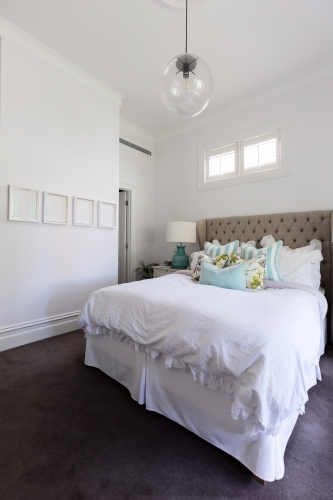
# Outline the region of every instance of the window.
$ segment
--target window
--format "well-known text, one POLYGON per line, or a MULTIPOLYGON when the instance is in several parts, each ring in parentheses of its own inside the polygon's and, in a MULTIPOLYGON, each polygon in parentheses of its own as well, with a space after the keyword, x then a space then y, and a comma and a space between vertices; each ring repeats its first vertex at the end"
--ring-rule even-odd
POLYGON ((289 135, 289 117, 285 117, 278 120, 248 129, 205 145, 198 147, 198 155, 199 190, 208 189, 246 182, 265 179, 289 174, 287 156, 289 135))
POLYGON ((235 143, 230 145, 219 148, 213 150, 207 151, 207 157, 206 161, 207 167, 208 182, 214 181, 225 178, 231 177, 236 175, 236 160, 237 144, 235 143))
POLYGON ((250 174, 256 172, 265 171, 278 168, 280 163, 280 157, 279 153, 280 149, 280 130, 244 140, 240 143, 241 153, 241 161, 240 165, 241 173, 244 175, 250 174))

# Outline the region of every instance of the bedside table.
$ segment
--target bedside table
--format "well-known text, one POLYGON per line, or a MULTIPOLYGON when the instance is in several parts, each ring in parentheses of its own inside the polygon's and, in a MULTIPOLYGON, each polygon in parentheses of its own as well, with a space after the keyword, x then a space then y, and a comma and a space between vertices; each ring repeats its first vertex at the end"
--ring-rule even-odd
POLYGON ((170 267, 163 266, 153 266, 153 278, 156 278, 170 274, 171 274, 177 271, 177 269, 174 269, 170 267))

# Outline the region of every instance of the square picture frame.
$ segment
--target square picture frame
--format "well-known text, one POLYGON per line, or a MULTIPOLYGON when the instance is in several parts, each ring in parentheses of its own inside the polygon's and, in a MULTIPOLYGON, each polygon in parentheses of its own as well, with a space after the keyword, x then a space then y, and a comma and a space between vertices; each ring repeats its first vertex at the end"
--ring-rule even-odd
POLYGON ((39 223, 39 190, 9 185, 8 188, 8 221, 28 222, 39 223))
POLYGON ((107 202, 99 201, 98 202, 98 227, 101 228, 108 228, 112 229, 116 227, 116 204, 107 202))
POLYGON ((44 192, 43 203, 43 223, 49 224, 68 225, 68 219, 69 197, 70 196, 53 193, 48 192, 44 192))
POLYGON ((84 226, 90 227, 94 226, 95 220, 95 200, 79 197, 73 197, 73 225, 84 226))

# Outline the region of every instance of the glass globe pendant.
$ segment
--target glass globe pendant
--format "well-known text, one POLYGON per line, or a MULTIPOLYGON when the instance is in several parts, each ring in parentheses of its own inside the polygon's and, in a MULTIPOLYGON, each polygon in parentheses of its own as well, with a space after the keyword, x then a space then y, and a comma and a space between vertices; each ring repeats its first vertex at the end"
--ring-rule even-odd
POLYGON ((160 83, 160 95, 163 103, 167 110, 179 116, 190 117, 196 116, 204 110, 208 103, 211 97, 213 89, 213 79, 212 74, 206 62, 201 58, 194 54, 187 53, 187 4, 188 0, 186 0, 186 42, 185 53, 174 57, 169 63, 164 73, 160 83))

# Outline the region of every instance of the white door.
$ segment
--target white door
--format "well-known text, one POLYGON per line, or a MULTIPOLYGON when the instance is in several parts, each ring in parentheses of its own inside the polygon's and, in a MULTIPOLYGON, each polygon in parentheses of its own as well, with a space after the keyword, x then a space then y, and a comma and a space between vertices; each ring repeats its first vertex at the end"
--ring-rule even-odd
POLYGON ((119 191, 119 235, 118 242, 119 240, 118 255, 118 284, 125 283, 128 281, 127 272, 127 261, 128 247, 127 236, 128 232, 127 228, 128 222, 128 195, 127 191, 119 191))

